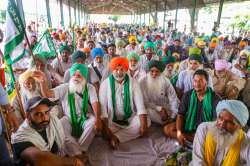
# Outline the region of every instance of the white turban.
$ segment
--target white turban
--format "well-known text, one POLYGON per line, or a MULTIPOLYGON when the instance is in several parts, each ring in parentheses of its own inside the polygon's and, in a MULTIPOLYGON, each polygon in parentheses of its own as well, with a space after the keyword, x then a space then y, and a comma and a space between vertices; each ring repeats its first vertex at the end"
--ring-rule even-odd
POLYGON ((246 107, 244 103, 238 100, 223 100, 219 102, 216 108, 217 118, 221 112, 225 109, 233 115, 240 123, 240 124, 242 127, 246 125, 248 120, 249 116, 248 108, 246 107))

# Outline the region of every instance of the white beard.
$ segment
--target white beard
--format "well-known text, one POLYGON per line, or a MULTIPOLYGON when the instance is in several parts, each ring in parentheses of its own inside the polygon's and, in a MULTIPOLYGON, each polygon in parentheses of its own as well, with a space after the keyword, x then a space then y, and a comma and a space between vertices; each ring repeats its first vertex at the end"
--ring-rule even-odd
POLYGON ((23 86, 21 87, 22 95, 28 96, 27 97, 28 100, 36 96, 41 96, 39 89, 38 89, 36 85, 36 89, 32 91, 29 90, 23 86))
POLYGON ((69 92, 72 93, 78 93, 82 94, 83 91, 87 82, 86 83, 86 79, 84 79, 80 82, 79 83, 75 81, 72 79, 70 79, 69 84, 69 92))
POLYGON ((231 145, 235 143, 239 135, 239 130, 236 131, 232 134, 224 130, 218 129, 215 124, 217 123, 214 123, 212 127, 209 130, 212 134, 214 138, 215 142, 216 141, 218 149, 222 149, 226 150, 225 149, 230 147, 231 145))
POLYGON ((131 63, 129 63, 129 68, 132 72, 133 71, 137 70, 139 65, 138 66, 138 62, 136 65, 131 65, 131 63))
POLYGON ((147 73, 147 75, 146 86, 148 94, 160 94, 161 92, 162 87, 164 82, 164 76, 160 75, 160 76, 156 78, 151 78, 153 77, 149 74, 151 73, 147 73))
POLYGON ((125 76, 125 74, 122 76, 120 76, 113 74, 114 79, 119 82, 123 80, 124 80, 125 76))

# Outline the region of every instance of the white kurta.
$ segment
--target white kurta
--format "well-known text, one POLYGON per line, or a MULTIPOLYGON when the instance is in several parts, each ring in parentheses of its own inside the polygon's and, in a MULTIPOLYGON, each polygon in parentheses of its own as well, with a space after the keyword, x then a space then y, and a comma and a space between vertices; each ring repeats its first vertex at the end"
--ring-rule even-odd
POLYGON ((138 68, 135 72, 133 76, 134 77, 132 77, 129 69, 128 74, 128 75, 133 78, 134 79, 138 81, 142 79, 142 78, 146 76, 146 72, 142 69, 139 67, 138 68))
POLYGON ((95 78, 98 78, 98 81, 101 82, 107 78, 109 74, 109 72, 108 68, 104 65, 98 66, 96 62, 94 60, 93 63, 91 64, 88 65, 88 68, 92 69, 90 70, 93 71, 93 75, 95 75, 95 78), (102 77, 101 79, 100 79, 95 71, 93 67, 94 66, 98 69, 98 70, 100 73, 102 77), (92 64, 93 64, 93 65, 92 67, 92 64))
MULTIPOLYGON (((204 161, 204 143, 209 127, 210 127, 215 124, 213 123, 215 122, 205 122, 201 124, 198 127, 194 138, 192 158, 192 162, 189 164, 192 166, 205 166, 206 164, 204 161)), ((250 143, 249 145, 250 139, 245 136, 245 139, 242 141, 240 154, 239 165, 240 166, 249 166, 250 164, 250 143)), ((223 149, 218 149, 216 148, 214 166, 220 166, 222 163, 226 155, 228 150, 229 148, 223 149)))
MULTIPOLYGON (((63 125, 65 135, 65 139, 66 153, 73 156, 78 155, 82 153, 82 151, 87 151, 87 150, 93 139, 95 135, 94 129, 95 119, 94 114, 93 116, 93 111, 90 105, 91 103, 91 105, 96 102, 98 102, 98 98, 94 86, 90 84, 87 84, 88 92, 88 100, 89 100, 87 117, 88 117, 83 127, 83 132, 80 138, 78 139, 74 138, 71 134, 72 129, 70 119, 70 109, 68 99, 69 88, 69 84, 63 84, 59 86, 53 89, 53 90, 55 94, 55 98, 60 100, 62 104, 63 110, 65 116, 61 119, 61 121, 63 125)), ((78 117, 79 119, 81 115, 82 105, 82 99, 79 95, 75 94, 75 101, 76 113, 78 117)))
POLYGON ((152 93, 153 92, 149 93, 148 91, 147 84, 147 76, 145 76, 140 82, 141 88, 142 86, 144 90, 143 92, 144 100, 146 108, 152 121, 156 123, 162 124, 164 123, 161 118, 159 112, 164 108, 172 112, 168 115, 172 118, 170 119, 174 119, 178 111, 179 101, 176 94, 175 90, 170 82, 167 78, 163 77, 164 81, 160 88, 160 95, 158 92, 152 93))
POLYGON ((53 60, 51 64, 52 68, 59 73, 61 73, 59 71, 63 72, 63 73, 68 69, 70 68, 72 64, 71 64, 70 60, 66 63, 62 61, 61 60, 59 65, 59 63, 57 58, 53 60))
POLYGON ((157 55, 153 55, 151 59, 149 60, 148 59, 146 55, 147 54, 145 54, 141 56, 140 59, 140 64, 141 68, 147 72, 147 65, 149 61, 152 60, 159 60, 159 57, 157 55))
MULTIPOLYGON (((129 76, 130 86, 130 99, 132 115, 131 116, 128 120, 129 124, 128 126, 122 126, 112 121, 113 117, 113 108, 112 103, 111 90, 109 80, 109 78, 103 81, 100 87, 99 93, 99 97, 102 111, 102 118, 108 118, 109 123, 109 127, 112 131, 118 138, 121 142, 126 142, 130 140, 134 139, 140 136, 139 129, 140 131, 140 124, 139 115, 146 114, 147 114, 147 112, 144 106, 143 96, 138 82, 130 77, 129 76)), ((123 98, 124 94, 123 87, 123 83, 119 85, 116 81, 115 85, 116 99, 116 114, 117 120, 122 120, 124 115, 124 114, 123 105, 124 107, 123 98)), ((148 125, 150 125, 150 121, 148 118, 148 125)))

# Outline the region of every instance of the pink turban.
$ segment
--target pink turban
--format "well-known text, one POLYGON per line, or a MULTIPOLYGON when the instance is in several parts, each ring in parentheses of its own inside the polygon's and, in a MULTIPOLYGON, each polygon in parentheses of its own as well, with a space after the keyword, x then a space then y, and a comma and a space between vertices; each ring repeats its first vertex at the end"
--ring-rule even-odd
POLYGON ((223 59, 219 59, 215 60, 215 70, 220 71, 225 69, 229 69, 231 65, 230 64, 230 63, 223 59))

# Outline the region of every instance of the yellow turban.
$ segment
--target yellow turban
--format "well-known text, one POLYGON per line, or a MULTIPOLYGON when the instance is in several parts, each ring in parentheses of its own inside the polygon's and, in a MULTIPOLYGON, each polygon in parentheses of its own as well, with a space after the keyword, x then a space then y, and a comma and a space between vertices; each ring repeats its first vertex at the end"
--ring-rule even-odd
POLYGON ((23 84, 28 78, 32 77, 33 71, 27 70, 19 76, 19 84, 22 85, 23 85, 23 84))
POLYGON ((130 35, 128 39, 130 44, 131 42, 132 44, 132 40, 133 41, 137 42, 136 36, 132 35, 131 36, 130 35))

